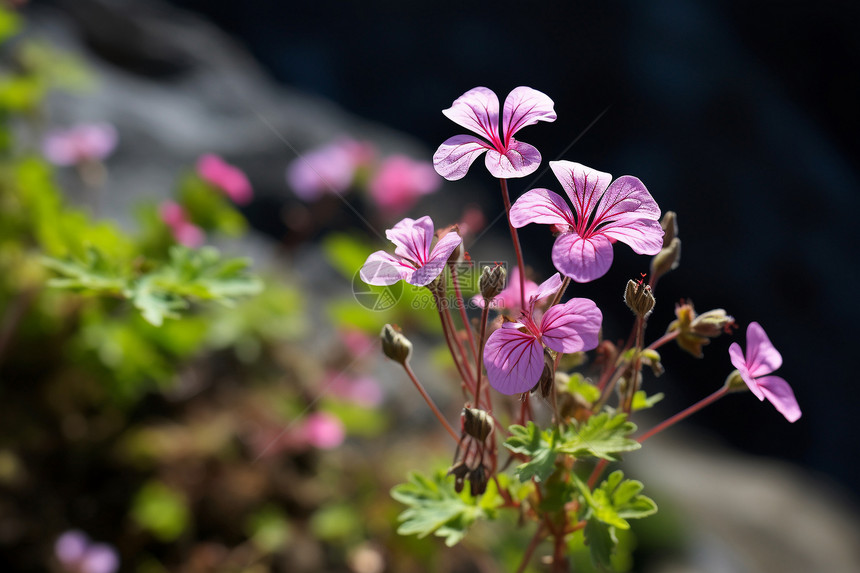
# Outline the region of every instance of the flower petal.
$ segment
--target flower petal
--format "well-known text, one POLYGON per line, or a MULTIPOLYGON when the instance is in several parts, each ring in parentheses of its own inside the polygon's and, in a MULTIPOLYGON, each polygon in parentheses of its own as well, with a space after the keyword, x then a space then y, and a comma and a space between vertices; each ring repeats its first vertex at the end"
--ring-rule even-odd
POLYGON ((588 221, 591 212, 596 208, 601 197, 610 184, 612 179, 611 174, 598 171, 578 163, 567 161, 550 161, 549 165, 570 199, 579 220, 588 221))
POLYGON ((428 215, 415 220, 408 218, 404 218, 391 229, 386 230, 386 237, 396 245, 395 254, 410 260, 420 267, 430 258, 430 247, 434 234, 434 224, 428 215))
POLYGON ((554 102, 545 94, 530 87, 520 86, 511 91, 504 101, 502 132, 506 146, 513 135, 523 127, 534 124, 541 120, 551 122, 556 120, 557 116, 553 108, 554 102))
POLYGON ((529 297, 529 302, 536 302, 555 294, 561 287, 562 280, 557 272, 548 279, 539 285, 529 297))
POLYGON ((518 393, 527 392, 538 382, 544 367, 543 350, 541 345, 533 335, 521 332, 515 328, 503 327, 493 332, 488 339, 484 351, 484 363, 491 386, 500 392, 509 395, 518 393))
POLYGON ((510 220, 513 227, 519 228, 531 223, 568 226, 574 223, 573 214, 566 202, 560 195, 547 189, 537 188, 528 191, 516 200, 510 210, 510 220))
POLYGON ((456 135, 443 142, 434 154, 433 159, 434 168, 438 174, 450 181, 458 180, 464 177, 472 163, 483 153, 491 147, 485 142, 478 138, 468 135, 456 135))
POLYGON ((411 277, 406 281, 416 286, 425 286, 437 278, 443 271, 451 254, 463 240, 457 232, 450 232, 435 245, 429 258, 425 264, 419 267, 411 277))
POLYGON ((555 266, 561 273, 577 282, 588 282, 603 276, 610 268, 613 258, 612 244, 606 236, 598 234, 584 240, 574 232, 561 234, 556 240, 552 250, 552 259, 555 266))
POLYGON ((379 286, 386 286, 394 284, 401 280, 410 280, 416 269, 401 259, 390 254, 380 250, 370 255, 365 263, 359 271, 360 278, 367 284, 379 286))
POLYGON ((541 156, 538 150, 533 146, 511 138, 504 155, 493 149, 488 150, 485 163, 491 174, 497 178, 504 179, 525 177, 536 171, 541 161, 541 156))
POLYGON ((487 138, 491 143, 501 149, 501 144, 498 133, 499 125, 499 99, 493 91, 485 87, 477 87, 468 91, 454 101, 451 107, 442 111, 444 115, 459 125, 487 138))
POLYGON ((764 395, 762 391, 755 380, 750 374, 746 364, 746 360, 740 345, 736 341, 730 345, 729 352, 732 364, 736 367, 745 383, 753 394, 760 400, 764 400, 764 395))
POLYGON ((785 418, 790 422, 794 422, 801 417, 801 411, 794 394, 789 384, 783 378, 776 376, 765 376, 756 380, 764 395, 785 418))
POLYGON ((574 298, 564 304, 556 305, 547 310, 542 319, 541 323, 542 341, 547 347, 558 352, 570 353, 594 349, 599 344, 598 335, 602 322, 602 313, 592 300, 584 298, 574 298))
POLYGON ((747 353, 746 366, 752 376, 756 378, 769 374, 779 368, 782 364, 782 359, 781 355, 775 348, 758 322, 751 322, 748 326, 746 334, 747 353))
POLYGON ((611 224, 603 229, 602 233, 611 239, 622 242, 630 246, 636 254, 655 255, 662 249, 664 232, 659 221, 647 219, 637 219, 621 224, 611 224))

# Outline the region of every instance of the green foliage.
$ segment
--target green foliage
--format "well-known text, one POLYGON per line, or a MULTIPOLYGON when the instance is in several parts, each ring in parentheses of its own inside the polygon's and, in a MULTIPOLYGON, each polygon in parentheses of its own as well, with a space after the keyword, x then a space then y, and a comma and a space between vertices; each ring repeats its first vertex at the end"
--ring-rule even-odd
POLYGON ((398 534, 407 535, 416 534, 420 538, 432 533, 445 539, 446 545, 453 546, 463 538, 472 524, 479 519, 493 519, 501 500, 492 480, 484 495, 474 498, 465 490, 459 494, 453 489, 453 481, 440 472, 431 479, 417 473, 411 473, 408 482, 394 487, 391 491, 392 498, 410 507, 399 515, 400 526, 397 530, 398 534))
POLYGON ((178 538, 189 525, 190 515, 186 500, 182 494, 157 481, 151 481, 144 485, 135 498, 131 511, 131 516, 141 528, 148 531, 158 539, 164 542, 171 542, 178 538))
POLYGON ((574 456, 590 455, 607 460, 614 461, 619 459, 618 454, 622 452, 632 451, 640 448, 641 444, 634 440, 627 437, 636 430, 636 425, 626 419, 626 414, 620 413, 611 416, 607 411, 591 417, 577 428, 569 425, 562 434, 562 442, 557 446, 558 451, 574 456))
POLYGON ((509 427, 510 437, 506 440, 504 445, 512 452, 527 455, 532 459, 516 467, 516 475, 523 483, 533 478, 538 482, 545 481, 553 472, 555 468, 555 461, 558 454, 559 436, 557 430, 547 430, 541 431, 533 422, 529 421, 526 426, 514 425, 509 427))
POLYGON ((217 249, 206 247, 195 251, 181 246, 175 246, 170 249, 168 261, 163 265, 136 276, 130 276, 109 263, 95 248, 90 248, 83 260, 64 260, 45 258, 43 263, 64 278, 53 279, 49 284, 55 287, 104 296, 127 298, 149 323, 159 327, 166 318, 179 318, 179 311, 189 308, 192 301, 212 301, 231 307, 241 298, 259 293, 263 283, 247 274, 248 260, 240 258, 222 259, 217 249))
POLYGON ((564 378, 560 384, 558 384, 560 390, 573 394, 578 394, 589 403, 595 403, 600 397, 600 391, 595 385, 590 382, 580 373, 574 372, 564 378))
POLYGON ((632 405, 632 410, 637 411, 653 407, 656 403, 660 402, 664 397, 664 393, 659 393, 649 396, 642 390, 637 390, 634 395, 632 405))
POLYGON ((578 477, 574 476, 580 494, 585 503, 585 512, 583 517, 587 523, 585 530, 585 539, 590 548, 593 560, 598 564, 609 565, 611 554, 617 543, 615 529, 627 530, 631 527, 627 519, 639 519, 656 513, 657 507, 653 500, 640 494, 644 486, 640 481, 625 479, 622 470, 615 470, 592 492, 578 477))

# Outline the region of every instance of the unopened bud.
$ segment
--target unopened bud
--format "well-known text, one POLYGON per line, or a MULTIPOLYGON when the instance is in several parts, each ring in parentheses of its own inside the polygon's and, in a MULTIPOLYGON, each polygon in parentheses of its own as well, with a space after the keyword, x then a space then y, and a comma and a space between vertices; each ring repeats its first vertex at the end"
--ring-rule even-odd
POLYGON ((714 309, 697 316, 692 322, 690 326, 691 331, 696 334, 713 338, 718 336, 734 323, 734 318, 726 314, 725 309, 714 309))
POLYGON ((465 477, 469 473, 469 469, 463 461, 460 461, 453 466, 448 470, 447 475, 455 475, 455 490, 458 494, 462 491, 464 484, 465 477))
POLYGON ((645 281, 635 281, 631 279, 628 282, 625 291, 625 301, 627 305, 634 313, 641 318, 648 316, 654 308, 655 303, 655 299, 649 285, 643 283, 645 281))
POLYGON ((554 358, 548 349, 544 349, 544 368, 536 388, 540 393, 543 398, 547 398, 551 393, 554 388, 555 376, 555 362, 554 358))
POLYGON ((482 296, 487 304, 490 302, 504 289, 506 281, 506 268, 500 265, 493 267, 485 266, 482 271, 479 281, 479 288, 482 296))
MULTIPOLYGON (((461 263, 465 260, 465 248, 461 239, 457 247, 452 252, 448 259, 448 263, 456 264, 461 263)), ((443 230, 444 232, 440 231, 439 238, 446 236, 449 232, 454 232, 462 236, 459 229, 459 226, 456 224, 443 230)))
POLYGON ((474 497, 476 497, 484 494, 486 490, 488 482, 488 477, 486 474, 483 463, 469 473, 470 489, 470 494, 474 497))
POLYGON ((660 222, 662 228, 664 232, 663 244, 666 245, 672 242, 672 240, 678 236, 678 230, 677 217, 675 211, 667 211, 662 218, 660 222))
POLYGON ((412 344, 402 333, 399 327, 387 324, 383 328, 381 334, 381 338, 383 353, 389 358, 403 365, 410 358, 412 349, 412 344))
POLYGON ((462 412, 463 416, 463 428, 464 432, 482 442, 489 436, 493 429, 493 421, 486 411, 476 408, 464 408, 462 412))
POLYGON ((654 280, 675 269, 679 266, 681 254, 681 240, 677 237, 675 237, 667 244, 664 237, 664 247, 658 254, 654 256, 651 262, 651 274, 654 280))
POLYGON ((736 392, 749 390, 749 388, 738 370, 733 370, 728 376, 724 384, 724 388, 726 388, 728 392, 736 392))

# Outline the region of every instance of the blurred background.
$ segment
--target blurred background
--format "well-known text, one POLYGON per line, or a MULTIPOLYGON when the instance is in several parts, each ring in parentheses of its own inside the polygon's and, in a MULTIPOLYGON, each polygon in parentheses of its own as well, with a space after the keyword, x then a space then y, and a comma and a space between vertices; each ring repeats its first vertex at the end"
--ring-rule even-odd
MULTIPOLYGON (((131 209, 142 199, 164 201, 177 186, 176 177, 205 153, 216 153, 246 172, 254 190, 253 201, 235 206, 249 226, 233 250, 286 274, 287 294, 247 313, 244 325, 223 325, 220 340, 201 335, 184 353, 174 349, 162 372, 126 375, 140 385, 97 431, 89 413, 77 411, 19 452, 22 437, 4 436, 5 476, 1 535, 8 571, 44 571, 46 549, 63 530, 79 529, 117 546, 127 570, 227 570, 340 571, 496 570, 491 559, 461 547, 431 558, 443 546, 436 541, 393 537, 396 507, 386 492, 411 469, 429 470, 424 456, 406 455, 393 463, 388 434, 421 411, 400 373, 368 351, 379 318, 350 316, 351 265, 382 245, 380 232, 402 216, 432 215, 438 225, 473 221, 466 246, 475 262, 511 257, 497 184, 477 163, 462 182, 435 182, 400 206, 375 204, 373 192, 336 197, 301 185, 290 169, 297 157, 345 139, 372 149, 377 165, 396 155, 427 162, 438 144, 463 130, 440 114, 463 92, 482 84, 501 97, 520 84, 539 89, 554 99, 558 120, 519 134, 548 160, 568 159, 614 174, 639 176, 664 211, 676 210, 683 244, 681 266, 661 280, 648 338, 654 340, 674 317, 675 302, 691 299, 699 312, 722 307, 741 325, 732 337, 716 338, 698 361, 671 344, 662 354, 667 373, 648 382, 667 397, 649 414, 657 421, 717 389, 731 369, 726 350, 752 320, 761 323, 785 359, 779 374, 793 386, 804 416, 793 425, 749 395, 729 396, 674 429, 692 444, 655 437, 667 451, 660 464, 642 465, 678 495, 667 513, 714 511, 747 486, 773 528, 802 510, 812 515, 805 539, 817 532, 831 540, 832 571, 856 571, 857 551, 837 542, 840 534, 857 536, 851 516, 860 490, 860 444, 852 410, 860 395, 854 376, 852 329, 860 320, 852 287, 858 283, 856 214, 860 208, 857 159, 860 41, 854 31, 860 11, 853 2, 622 2, 527 6, 512 2, 363 3, 190 0, 34 0, 21 7, 26 35, 50 42, 80 60, 95 80, 88 92, 47 97, 43 122, 60 125, 103 120, 115 125, 120 137, 99 202, 101 214, 129 225, 131 209), (349 439, 334 454, 323 443, 285 443, 282 432, 317 412, 340 418, 349 439), (281 316, 295 328, 263 330, 247 326, 262 316, 281 316), (344 394, 318 408, 317 395, 329 396, 331 380, 344 394), (272 396, 284 392, 299 397, 270 410, 272 396), (697 504, 708 490, 714 492, 714 505, 697 504), (46 483, 13 484, 43 474, 46 483), (110 455, 91 453, 107 439, 110 455), (683 484, 710 478, 687 494, 683 484), (212 501, 227 487, 234 500, 212 501), (245 520, 233 530, 226 526, 237 514, 245 520), (93 492, 104 487, 113 506, 93 492), (181 516, 158 526, 163 513, 181 516), (764 499, 771 486, 784 495, 764 499)), ((626 337, 631 317, 620 301, 626 280, 648 271, 648 261, 619 244, 608 276, 567 292, 598 301, 614 338, 626 337)), ((729 510, 724 531, 716 524, 687 571, 767 571, 767 558, 721 562, 712 553, 715 538, 737 545, 729 510)), ((16 368, 2 364, 4 410, 34 401, 25 382, 37 370, 38 354, 16 368)), ((545 228, 522 230, 527 262, 539 279, 553 272, 548 254, 553 239, 545 228)), ((657 533, 643 532, 640 553, 658 571, 661 557, 683 553, 657 533)), ((544 166, 534 176, 510 182, 514 198, 534 186, 561 189, 544 166)), ((397 452, 427 448, 431 459, 446 460, 448 444, 418 442, 427 422, 397 452)), ((74 173, 62 173, 72 201, 90 200, 74 173)), ((101 342, 91 331, 76 359, 96 361, 101 342)), ((428 358, 418 367, 437 373, 440 364, 428 358)), ((199 316, 201 330, 211 330, 215 317, 199 316)))

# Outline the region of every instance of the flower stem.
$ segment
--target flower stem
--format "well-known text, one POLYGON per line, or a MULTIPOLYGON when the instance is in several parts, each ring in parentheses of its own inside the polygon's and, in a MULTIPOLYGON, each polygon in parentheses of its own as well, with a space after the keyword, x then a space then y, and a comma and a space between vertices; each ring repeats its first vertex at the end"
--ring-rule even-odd
POLYGON ((454 440, 459 444, 460 438, 454 429, 442 414, 422 385, 415 375, 408 361, 404 361, 403 366, 407 374, 412 381, 416 388, 437 418, 454 440))
POLYGON ((720 398, 728 393, 728 388, 724 386, 705 398, 694 404, 657 425, 637 438, 636 438, 639 443, 643 442, 654 435, 670 427, 676 423, 684 419, 720 398))
POLYGON ((457 335, 452 332, 452 327, 446 319, 446 315, 443 309, 444 304, 439 295, 434 292, 434 297, 439 315, 444 337, 450 354, 464 386, 472 390, 471 383, 471 378, 468 370, 464 370, 464 366, 461 361, 454 347, 454 343, 451 338, 457 335))
POLYGON ((570 277, 565 276, 561 287, 552 300, 551 304, 549 306, 551 307, 559 303, 561 299, 569 285, 571 281, 570 277))
POLYGON ((647 348, 653 350, 658 348, 676 338, 680 335, 680 330, 674 330, 676 331, 669 332, 665 334, 661 337, 649 345, 647 348))
POLYGON ((520 273, 520 300, 522 309, 526 309, 525 290, 525 267, 523 259, 521 247, 516 228, 511 224, 510 215, 511 204, 506 179, 502 178, 500 181, 502 193, 506 214, 506 218, 510 231, 520 273))
MULTIPOLYGON (((476 360, 476 369, 477 377, 475 393, 476 405, 480 409, 482 372, 482 366, 484 346, 484 340, 486 333, 486 328, 489 312, 489 301, 485 301, 484 309, 482 309, 481 325, 478 354, 476 360)), ((491 405, 489 402, 489 394, 488 396, 487 410, 491 409, 491 405)))
MULTIPOLYGON (((478 353, 476 348, 474 336, 467 314, 466 314, 464 301, 461 290, 455 265, 449 265, 453 284, 457 300, 457 304, 461 319, 468 337, 471 352, 473 357, 477 357, 478 353)), ((480 365, 477 370, 480 371, 480 365)))
POLYGON ((544 526, 541 522, 538 527, 527 548, 523 556, 523 558, 516 572, 517 573, 523 573, 528 565, 535 550, 541 541, 543 537, 544 526))

